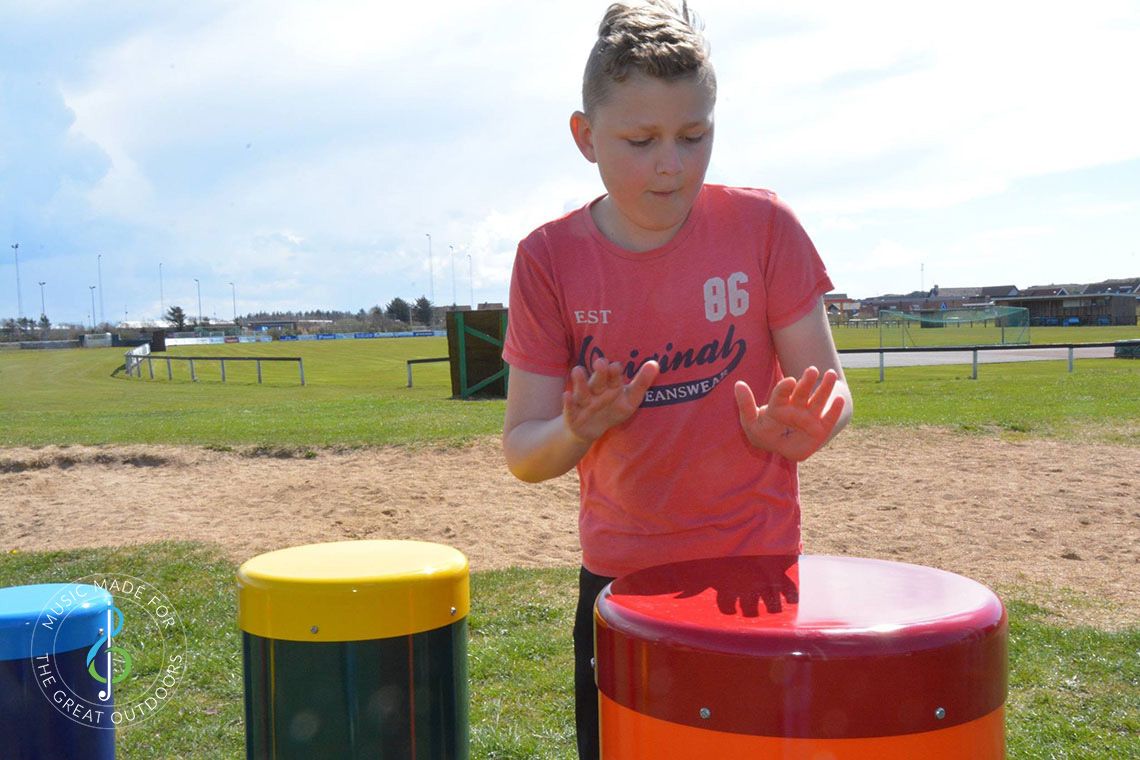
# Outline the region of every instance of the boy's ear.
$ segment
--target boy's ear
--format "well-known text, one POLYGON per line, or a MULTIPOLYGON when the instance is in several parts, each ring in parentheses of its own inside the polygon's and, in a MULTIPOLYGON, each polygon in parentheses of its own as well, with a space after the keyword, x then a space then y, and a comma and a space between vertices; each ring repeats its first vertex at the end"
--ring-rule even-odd
POLYGON ((585 158, 592 163, 596 163, 596 153, 594 147, 592 130, 587 116, 582 111, 575 111, 570 118, 570 127, 575 143, 585 158))

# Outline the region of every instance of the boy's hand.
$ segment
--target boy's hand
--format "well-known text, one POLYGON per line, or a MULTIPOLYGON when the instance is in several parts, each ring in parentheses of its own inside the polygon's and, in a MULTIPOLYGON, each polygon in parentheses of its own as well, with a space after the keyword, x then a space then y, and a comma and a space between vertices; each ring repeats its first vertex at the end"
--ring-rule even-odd
POLYGON ((639 407, 647 390, 659 374, 659 364, 655 361, 649 361, 642 365, 632 380, 627 384, 622 382, 621 364, 617 362, 608 363, 600 357, 594 360, 593 373, 587 378, 585 367, 577 366, 571 370, 571 389, 563 393, 563 417, 570 434, 584 443, 592 443, 609 429, 629 418, 639 407))
POLYGON ((826 442, 840 417, 844 407, 844 398, 836 397, 829 408, 825 409, 837 379, 836 371, 828 369, 816 388, 816 383, 820 376, 818 369, 813 366, 806 369, 801 378, 785 377, 774 386, 767 404, 758 407, 751 389, 744 381, 738 381, 734 388, 742 426, 749 441, 758 448, 777 453, 792 461, 804 461, 826 442))

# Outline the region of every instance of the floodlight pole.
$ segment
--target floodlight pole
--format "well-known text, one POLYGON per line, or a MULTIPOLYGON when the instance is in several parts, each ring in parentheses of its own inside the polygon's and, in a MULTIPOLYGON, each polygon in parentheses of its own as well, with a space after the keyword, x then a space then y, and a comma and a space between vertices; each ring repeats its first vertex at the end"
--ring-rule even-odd
POLYGON ((202 320, 202 311, 200 289, 200 282, 198 278, 193 278, 196 284, 198 305, 198 321, 196 326, 201 326, 202 320))
POLYGON ((91 310, 92 326, 93 332, 96 328, 95 321, 96 314, 95 307, 95 299, 94 295, 96 286, 94 285, 90 285, 89 288, 91 296, 91 310))
POLYGON ((236 327, 237 323, 236 310, 236 288, 233 282, 228 283, 231 287, 232 300, 233 308, 233 321, 236 327))
POLYGON ((163 263, 159 262, 158 268, 159 274, 160 296, 160 311, 159 320, 165 320, 164 294, 163 289, 163 263))
POLYGON ((44 292, 44 286, 46 285, 46 281, 40 281, 38 282, 41 292, 41 318, 46 317, 46 310, 44 292))

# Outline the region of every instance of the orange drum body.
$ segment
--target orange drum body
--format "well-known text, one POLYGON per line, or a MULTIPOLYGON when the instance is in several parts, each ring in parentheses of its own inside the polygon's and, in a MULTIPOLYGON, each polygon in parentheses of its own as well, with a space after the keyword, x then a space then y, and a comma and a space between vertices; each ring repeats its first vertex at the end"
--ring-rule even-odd
POLYGON ((660 566, 621 577, 604 590, 595 608, 596 658, 602 754, 605 760, 681 758, 773 758, 804 760, 904 760, 995 759, 1004 757, 1003 707, 1007 688, 1007 619, 1002 603, 988 588, 964 577, 921 566, 865 559, 816 556, 712 558, 660 566))

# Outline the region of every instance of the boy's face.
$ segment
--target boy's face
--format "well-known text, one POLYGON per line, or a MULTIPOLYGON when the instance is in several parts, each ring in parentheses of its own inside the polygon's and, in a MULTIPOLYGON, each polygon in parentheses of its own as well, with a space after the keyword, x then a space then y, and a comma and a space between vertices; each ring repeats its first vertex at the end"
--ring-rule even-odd
POLYGON ((571 119, 571 128, 580 150, 587 159, 597 164, 608 195, 591 209, 598 226, 612 241, 630 250, 648 250, 667 243, 685 221, 702 186, 712 152, 714 95, 709 88, 692 79, 671 82, 637 74, 613 85, 608 97, 588 118, 578 111, 571 119))

